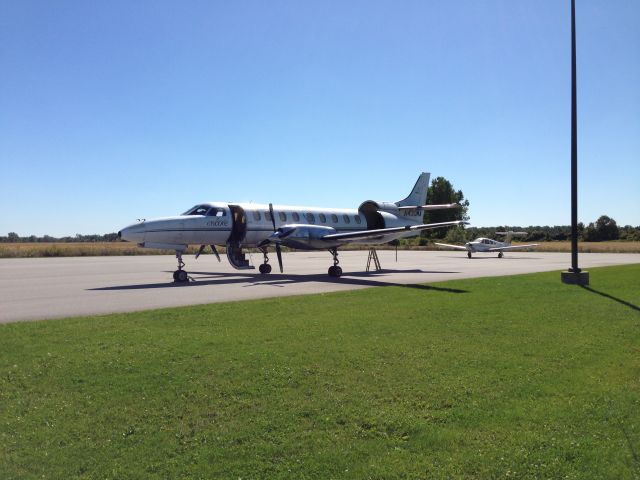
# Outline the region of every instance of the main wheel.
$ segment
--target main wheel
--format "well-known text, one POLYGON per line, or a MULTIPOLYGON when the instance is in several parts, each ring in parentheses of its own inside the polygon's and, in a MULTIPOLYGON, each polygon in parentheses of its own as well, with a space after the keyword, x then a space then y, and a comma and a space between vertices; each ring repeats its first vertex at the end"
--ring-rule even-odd
POLYGON ((174 273, 174 280, 177 282, 181 282, 179 283, 186 282, 188 279, 188 275, 186 271, 182 270, 176 270, 174 273))
POLYGON ((499 252, 498 257, 499 258, 503 258, 503 252, 499 252))
POLYGON ((267 274, 271 273, 272 269, 271 265, 263 263, 259 267, 259 272, 262 274, 267 274))
POLYGON ((342 271, 341 267, 337 266, 331 266, 330 268, 329 266, 328 272, 329 276, 334 277, 339 277, 342 275, 342 271))

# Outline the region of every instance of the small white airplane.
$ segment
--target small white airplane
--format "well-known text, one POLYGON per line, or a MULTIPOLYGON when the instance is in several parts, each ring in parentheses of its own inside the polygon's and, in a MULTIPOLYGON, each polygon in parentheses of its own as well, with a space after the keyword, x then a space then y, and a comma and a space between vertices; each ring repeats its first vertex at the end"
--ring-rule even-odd
POLYGON ((243 252, 244 248, 258 248, 264 256, 264 262, 258 267, 261 274, 271 273, 268 256, 268 247, 274 245, 281 273, 283 272, 281 246, 306 250, 327 249, 333 255, 333 264, 327 272, 331 277, 339 277, 343 274, 338 259, 338 248, 346 244, 383 244, 401 238, 416 236, 422 230, 461 225, 464 221, 455 221, 427 224, 422 223, 424 211, 457 208, 459 204, 425 205, 430 174, 422 172, 408 197, 397 202, 364 201, 357 209, 344 209, 215 202, 198 204, 181 215, 150 220, 142 220, 119 231, 119 238, 136 243, 144 248, 175 250, 179 268, 172 274, 175 282, 186 282, 189 278, 181 257, 189 244, 201 245, 197 258, 209 244, 213 252, 220 261, 216 245, 226 245, 227 258, 233 267, 240 270, 252 269, 243 252))
POLYGON ((511 245, 511 241, 514 236, 526 236, 528 232, 517 232, 509 231, 507 232, 496 232, 496 235, 506 235, 505 242, 501 242, 496 240, 481 237, 465 244, 464 246, 439 243, 435 243, 436 245, 451 249, 467 251, 468 258, 472 258, 472 253, 498 252, 498 258, 503 258, 503 251, 531 248, 539 245, 540 244, 511 245))

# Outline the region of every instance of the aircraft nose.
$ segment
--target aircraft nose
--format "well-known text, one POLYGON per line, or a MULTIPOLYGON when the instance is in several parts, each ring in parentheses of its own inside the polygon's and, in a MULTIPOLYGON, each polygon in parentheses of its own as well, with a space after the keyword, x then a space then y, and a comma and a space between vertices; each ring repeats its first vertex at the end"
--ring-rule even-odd
POLYGON ((118 237, 123 240, 133 242, 139 243, 144 241, 144 229, 142 225, 138 224, 134 224, 126 227, 122 229, 118 232, 118 237))

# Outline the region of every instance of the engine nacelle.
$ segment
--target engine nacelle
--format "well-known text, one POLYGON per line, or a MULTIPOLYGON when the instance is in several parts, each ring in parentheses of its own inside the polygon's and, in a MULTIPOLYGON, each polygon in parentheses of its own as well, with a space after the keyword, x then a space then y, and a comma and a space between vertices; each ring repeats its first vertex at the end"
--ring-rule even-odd
POLYGON ((392 202, 384 202, 369 200, 367 200, 360 205, 359 210, 363 210, 372 211, 370 210, 379 211, 385 211, 397 214, 398 210, 398 206, 392 202))
POLYGON ((309 225, 303 224, 301 225, 288 225, 282 228, 294 228, 293 232, 281 240, 282 245, 293 248, 306 250, 310 249, 327 248, 333 246, 320 239, 326 235, 337 233, 335 229, 331 227, 315 225, 309 225))

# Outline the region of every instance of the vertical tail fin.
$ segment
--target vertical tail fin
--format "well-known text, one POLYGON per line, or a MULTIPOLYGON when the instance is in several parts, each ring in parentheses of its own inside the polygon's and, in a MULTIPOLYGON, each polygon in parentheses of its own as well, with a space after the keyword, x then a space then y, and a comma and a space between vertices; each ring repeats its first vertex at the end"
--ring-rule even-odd
POLYGON ((395 202, 398 207, 407 206, 421 206, 426 204, 427 192, 429 185, 430 173, 426 172, 421 173, 410 194, 402 200, 395 202))

